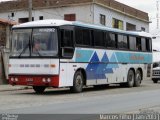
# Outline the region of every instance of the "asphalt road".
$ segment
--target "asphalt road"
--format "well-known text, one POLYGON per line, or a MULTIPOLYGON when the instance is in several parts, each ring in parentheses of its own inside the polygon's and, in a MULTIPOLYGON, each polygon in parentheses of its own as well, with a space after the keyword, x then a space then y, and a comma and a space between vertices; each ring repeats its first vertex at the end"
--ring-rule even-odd
POLYGON ((146 110, 148 109, 153 110, 157 112, 160 112, 160 83, 156 84, 153 84, 152 81, 143 81, 141 87, 137 87, 129 88, 121 87, 117 85, 112 85, 107 88, 103 89, 85 88, 83 93, 77 94, 69 93, 71 92, 67 89, 48 89, 44 94, 40 95, 35 94, 33 90, 32 89, 26 90, 12 91, 0 92, 0 113, 26 114, 95 114, 118 113, 136 113, 142 110, 146 110))

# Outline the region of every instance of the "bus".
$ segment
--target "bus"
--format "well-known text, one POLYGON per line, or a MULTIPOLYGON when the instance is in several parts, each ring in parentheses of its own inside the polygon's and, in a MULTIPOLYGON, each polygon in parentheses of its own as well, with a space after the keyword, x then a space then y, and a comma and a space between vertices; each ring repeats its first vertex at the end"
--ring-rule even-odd
POLYGON ((137 87, 141 85, 142 80, 151 79, 152 59, 152 42, 151 35, 145 32, 127 31, 120 30, 103 26, 94 25, 75 21, 74 22, 62 20, 55 20, 49 19, 47 20, 34 21, 13 26, 12 30, 12 34, 11 51, 9 59, 9 83, 12 85, 20 85, 33 86, 34 91, 37 93, 43 93, 46 87, 52 87, 58 88, 65 87, 69 87, 72 92, 78 93, 83 91, 83 87, 88 86, 97 86, 102 85, 117 84, 124 85, 128 87, 137 87))

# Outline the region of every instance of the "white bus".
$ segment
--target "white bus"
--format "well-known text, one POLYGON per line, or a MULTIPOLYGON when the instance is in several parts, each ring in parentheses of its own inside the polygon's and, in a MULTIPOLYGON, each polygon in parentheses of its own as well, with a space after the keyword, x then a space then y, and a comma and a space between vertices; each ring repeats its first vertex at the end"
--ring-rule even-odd
POLYGON ((147 33, 143 32, 134 32, 124 31, 107 27, 88 24, 86 24, 79 22, 72 22, 61 20, 44 20, 38 21, 30 22, 14 26, 13 29, 11 53, 9 60, 9 83, 12 85, 20 85, 33 86, 34 91, 38 93, 43 93, 46 87, 70 87, 72 91, 77 92, 82 92, 84 86, 89 86, 106 85, 114 83, 118 83, 130 87, 136 86, 140 86, 142 80, 151 79, 152 47, 151 35, 147 33))

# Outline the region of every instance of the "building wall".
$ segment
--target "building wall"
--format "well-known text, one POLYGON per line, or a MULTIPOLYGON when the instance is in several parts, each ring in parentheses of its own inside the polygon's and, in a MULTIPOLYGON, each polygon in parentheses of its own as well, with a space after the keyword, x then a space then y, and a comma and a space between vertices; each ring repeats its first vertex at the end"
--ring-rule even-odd
MULTIPOLYGON (((64 19, 64 14, 70 14, 75 13, 76 15, 76 20, 84 22, 91 23, 92 20, 91 17, 92 19, 91 15, 92 17, 90 10, 91 12, 91 8, 90 5, 82 5, 84 6, 80 6, 64 7, 48 9, 33 10, 32 14, 34 18, 34 20, 39 20, 39 16, 43 16, 44 19, 64 19)), ((18 21, 19 18, 27 18, 28 16, 28 11, 17 11, 13 13, 15 13, 15 15, 16 16, 12 17, 9 18, 7 17, 11 15, 11 11, 9 14, 8 12, 4 13, 0 13, 0 18, 8 19, 16 21, 18 21)))
POLYGON ((148 33, 149 31, 149 23, 145 22, 142 21, 134 18, 132 18, 123 14, 119 13, 107 8, 99 6, 100 5, 95 5, 94 9, 95 13, 94 18, 94 23, 100 25, 100 14, 102 14, 106 16, 106 26, 111 27, 112 27, 112 18, 115 18, 120 20, 123 21, 123 27, 125 31, 126 29, 126 24, 127 22, 132 24, 136 25, 136 30, 141 30, 141 27, 144 27, 148 33))
MULTIPOLYGON (((88 23, 92 23, 100 25, 100 14, 104 14, 106 17, 106 26, 111 27, 112 27, 112 18, 115 18, 123 21, 123 27, 125 31, 126 29, 126 22, 137 25, 136 26, 136 30, 141 30, 141 27, 144 27, 147 32, 149 32, 149 23, 145 22, 142 21, 134 18, 132 18, 123 14, 112 10, 101 6, 99 5, 93 4, 91 5, 74 6, 66 7, 53 8, 47 9, 33 10, 33 14, 34 20, 39 20, 39 17, 42 16, 43 16, 44 19, 64 19, 64 14, 76 14, 76 20, 79 21, 88 23)), ((14 17, 9 17, 7 16, 11 16, 11 11, 10 13, 8 12, 4 13, 0 13, 0 18, 1 18, 18 21, 19 18, 27 18, 28 16, 28 11, 15 11, 14 13, 14 17)))

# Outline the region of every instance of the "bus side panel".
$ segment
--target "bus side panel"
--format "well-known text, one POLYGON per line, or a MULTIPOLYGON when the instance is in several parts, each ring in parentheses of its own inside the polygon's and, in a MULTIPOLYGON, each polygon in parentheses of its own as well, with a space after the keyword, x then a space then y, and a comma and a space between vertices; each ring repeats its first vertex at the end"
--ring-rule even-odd
POLYGON ((146 79, 147 73, 147 64, 151 64, 151 54, 146 53, 134 52, 119 51, 109 50, 92 49, 82 48, 76 48, 74 54, 73 59, 64 59, 60 60, 60 87, 67 86, 73 86, 73 81, 75 72, 79 69, 84 69, 86 73, 86 84, 89 85, 107 84, 114 83, 118 83, 127 82, 127 78, 128 72, 132 67, 135 73, 137 69, 142 69, 143 77, 143 79, 146 79))

